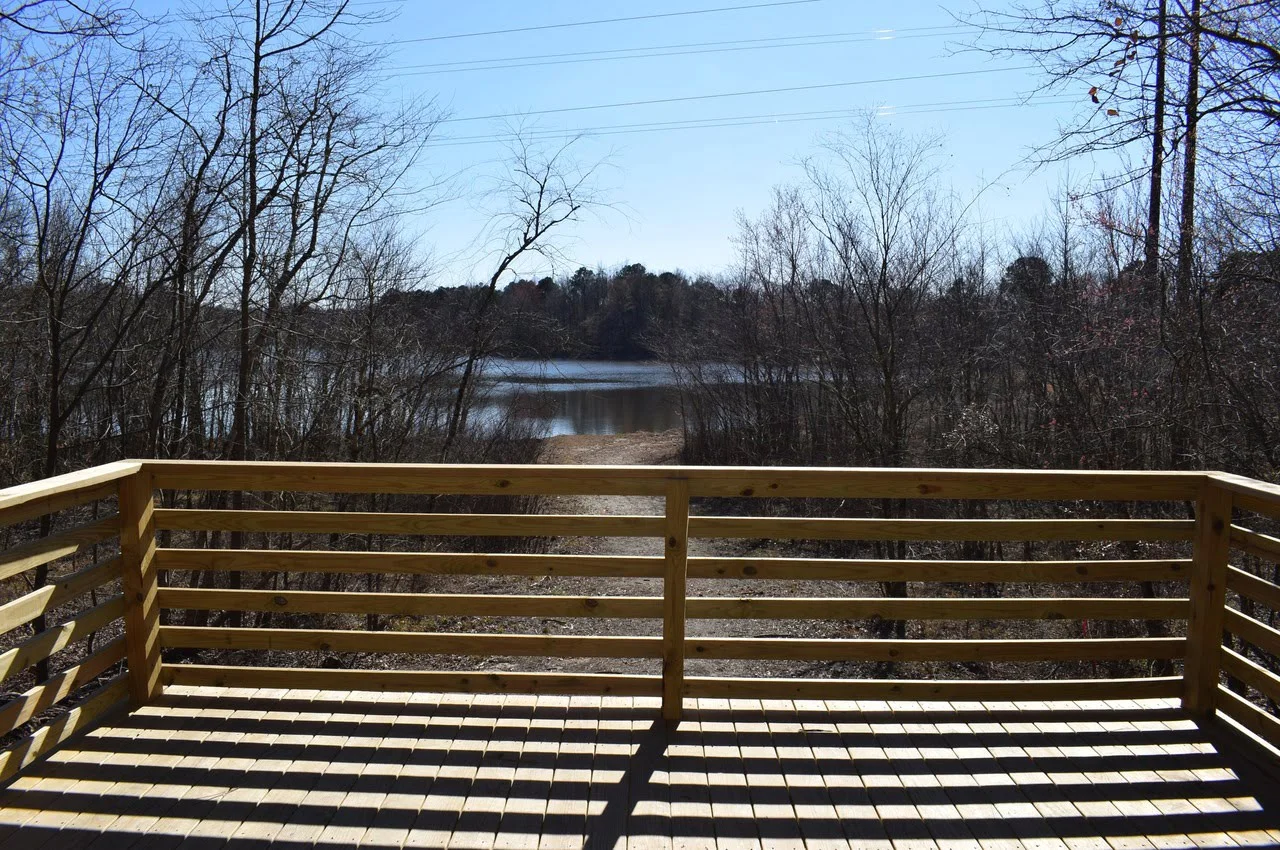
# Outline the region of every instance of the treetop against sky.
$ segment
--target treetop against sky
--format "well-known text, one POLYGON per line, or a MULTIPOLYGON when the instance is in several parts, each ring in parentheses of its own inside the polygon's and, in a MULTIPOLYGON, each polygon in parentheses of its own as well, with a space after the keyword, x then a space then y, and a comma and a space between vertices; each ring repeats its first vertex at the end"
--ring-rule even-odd
MULTIPOLYGON (((1065 171, 1056 167, 1031 172, 1023 162, 1032 149, 1049 141, 1075 110, 1091 108, 1087 94, 1025 97, 1037 82, 1026 62, 998 59, 965 49, 977 32, 958 17, 975 10, 963 0, 949 6, 915 0, 886 5, 841 0, 648 0, 644 3, 602 4, 580 0, 486 0, 480 3, 375 2, 356 0, 350 11, 384 19, 351 31, 351 36, 385 48, 384 88, 377 95, 390 104, 421 97, 434 99, 443 116, 410 179, 436 186, 447 200, 412 218, 423 245, 435 255, 442 284, 475 280, 485 268, 482 234, 492 213, 484 188, 501 168, 514 129, 524 130, 552 146, 575 136, 574 156, 585 163, 604 162, 598 177, 611 208, 576 225, 563 256, 573 266, 641 261, 656 267, 715 272, 732 264, 735 215, 766 205, 773 186, 799 178, 799 164, 824 134, 869 112, 908 131, 941 135, 948 159, 947 178, 963 197, 983 191, 974 216, 998 233, 1019 230, 1043 213, 1047 196, 1061 186, 1065 171)), ((1107 159, 1072 163, 1071 178, 1078 181, 1114 165, 1107 159)), ((527 276, 569 271, 532 258, 515 272, 527 276)), ((167 4, 146 0, 141 9, 171 12, 167 4)))

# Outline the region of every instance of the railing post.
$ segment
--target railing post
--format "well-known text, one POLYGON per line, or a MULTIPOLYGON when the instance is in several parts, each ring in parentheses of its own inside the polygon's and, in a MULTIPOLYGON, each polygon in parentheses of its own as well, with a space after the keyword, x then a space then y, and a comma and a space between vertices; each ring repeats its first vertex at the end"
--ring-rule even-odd
POLYGON ((1194 716, 1205 718, 1213 715, 1216 706, 1221 666, 1223 629, 1225 616, 1225 599, 1232 505, 1231 492, 1207 480, 1201 487, 1196 509, 1196 527, 1190 590, 1190 612, 1187 627, 1187 652, 1184 670, 1183 709, 1194 716))
POLYGON ((154 522, 154 486, 151 474, 145 470, 121 479, 119 487, 119 511, 121 524, 122 586, 126 605, 125 618, 125 638, 131 700, 135 706, 154 701, 161 695, 159 629, 158 578, 154 563, 156 544, 154 522))
POLYGON ((683 693, 689 503, 689 483, 687 479, 672 479, 667 484, 665 507, 665 542, 662 711, 663 720, 670 724, 678 723, 682 715, 683 693))

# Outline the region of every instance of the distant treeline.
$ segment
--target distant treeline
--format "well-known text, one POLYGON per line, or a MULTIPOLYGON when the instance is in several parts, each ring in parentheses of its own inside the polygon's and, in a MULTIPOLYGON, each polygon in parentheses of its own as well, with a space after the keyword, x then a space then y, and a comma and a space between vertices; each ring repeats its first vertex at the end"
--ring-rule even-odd
MULTIPOLYGON (((560 357, 623 360, 645 360, 661 357, 656 341, 673 332, 694 332, 713 316, 725 289, 707 278, 690 279, 679 271, 652 272, 639 263, 623 265, 613 272, 582 267, 566 278, 515 279, 499 291, 495 317, 500 322, 492 343, 492 353, 513 357, 560 357)), ((468 313, 485 297, 486 286, 476 285, 387 293, 386 303, 426 321, 435 321, 433 317, 468 313)))
POLYGON ((1005 246, 971 223, 939 177, 937 143, 869 126, 832 139, 824 156, 809 160, 804 182, 777 189, 768 210, 739 224, 739 268, 696 330, 665 333, 650 343, 681 367, 689 428, 685 458, 698 463, 1129 469, 1224 469, 1274 480, 1280 470, 1280 252, 1267 233, 1203 226, 1190 277, 1179 276, 1172 261, 1145 268, 1144 230, 1121 225, 1122 197, 1103 193, 1088 199, 1064 198, 1043 225, 1005 246), (730 385, 702 373, 707 362, 734 364, 744 382, 730 385))

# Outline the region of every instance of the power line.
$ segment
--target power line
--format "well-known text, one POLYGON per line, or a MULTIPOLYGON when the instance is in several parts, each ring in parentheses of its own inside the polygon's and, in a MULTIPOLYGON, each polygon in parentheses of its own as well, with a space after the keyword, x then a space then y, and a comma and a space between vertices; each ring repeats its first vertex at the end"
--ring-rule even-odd
POLYGON ((831 33, 827 32, 790 36, 652 45, 639 47, 598 50, 583 50, 568 52, 519 56, 493 57, 481 59, 389 66, 386 71, 406 71, 511 62, 521 62, 564 58, 605 56, 663 50, 760 44, 860 36, 870 36, 891 40, 903 38, 899 33, 918 34, 930 34, 936 31, 962 31, 976 29, 968 25, 951 24, 921 27, 899 28, 887 28, 831 33))
POLYGON ((1019 71, 1034 70, 1036 66, 1016 66, 996 69, 984 69, 869 79, 843 82, 697 95, 580 106, 442 119, 439 123, 453 123, 567 113, 603 109, 697 101, 750 96, 855 87, 886 83, 941 79, 1019 71))
POLYGON ((728 6, 673 12, 552 24, 537 25, 524 27, 393 40, 382 43, 386 44, 399 44, 420 43, 518 33, 619 23, 740 11, 764 8, 804 5, 827 1, 825 0, 779 0, 779 2, 769 2, 744 5, 728 6))
POLYGON ((696 49, 658 49, 654 52, 588 57, 572 54, 560 54, 561 58, 527 62, 507 62, 503 64, 483 64, 483 59, 465 63, 473 67, 440 68, 435 70, 387 69, 397 71, 396 76, 421 76, 577 64, 624 60, 712 54, 761 50, 889 41, 897 41, 919 38, 934 38, 960 34, 972 30, 958 29, 950 32, 925 33, 896 36, 865 36, 785 43, 762 44, 696 49))
MULTIPOLYGON (((729 121, 805 116, 857 114, 860 110, 848 107, 837 109, 721 116, 702 118, 681 119, 657 122, 650 121, 622 124, 614 124, 574 130, 575 135, 609 130, 648 127, 660 128, 669 126, 697 124, 706 122, 729 121)), ((1007 97, 941 101, 928 103, 899 105, 883 104, 874 108, 881 110, 973 104, 1025 102, 1021 97, 1007 97)), ((516 138, 525 135, 516 130, 497 133, 485 133, 469 136, 453 136, 443 141, 483 139, 516 138)), ((532 134, 549 133, 559 134, 566 131, 552 130, 535 130, 532 134)))
MULTIPOLYGON (((530 141, 570 139, 582 136, 606 136, 668 131, 808 122, 849 118, 862 113, 857 108, 805 112, 771 113, 663 122, 610 125, 562 131, 549 130, 523 135, 530 141)), ((1076 102, 1078 98, 1067 96, 1063 97, 1035 98, 1011 97, 881 106, 876 108, 877 115, 883 117, 1033 106, 1054 105, 1076 102)), ((428 147, 463 146, 511 141, 523 137, 517 133, 452 137, 430 143, 428 147)))

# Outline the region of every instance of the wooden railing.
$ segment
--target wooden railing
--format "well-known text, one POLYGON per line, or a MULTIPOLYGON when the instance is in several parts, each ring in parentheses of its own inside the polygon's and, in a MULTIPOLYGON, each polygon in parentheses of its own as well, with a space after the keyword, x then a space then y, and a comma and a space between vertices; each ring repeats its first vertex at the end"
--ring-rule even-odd
POLYGON ((123 635, 137 608, 125 594, 137 573, 137 550, 124 548, 125 529, 133 525, 133 517, 123 517, 114 509, 122 489, 135 488, 141 464, 122 462, 0 491, 0 528, 40 520, 47 531, 56 515, 90 513, 88 521, 79 516, 58 531, 8 548, 0 556, 0 586, 9 589, 0 608, 0 632, 6 639, 0 657, 0 682, 8 683, 35 668, 43 671, 57 655, 72 656, 59 673, 40 675, 36 684, 0 706, 0 735, 8 736, 60 704, 72 702, 72 708, 0 753, 0 783, 129 699, 129 673, 121 669, 131 646, 139 643, 136 626, 123 635), (12 588, 31 582, 32 573, 64 568, 46 584, 10 599, 12 588), (30 636, 12 636, 28 624, 32 627, 30 636))
POLYGON ((1280 699, 1279 583, 1259 573, 1259 563, 1280 564, 1280 536, 1264 531, 1280 517, 1280 487, 1216 473, 654 467, 465 466, 136 461, 118 463, 0 492, 0 527, 42 521, 41 534, 0 553, 0 578, 10 600, 0 607, 1 677, 8 682, 65 657, 60 672, 40 671, 32 686, 0 707, 0 734, 10 735, 58 704, 74 706, 0 755, 2 780, 113 708, 155 701, 167 684, 347 690, 440 690, 661 696, 664 717, 677 721, 684 697, 958 700, 1052 700, 1180 697, 1187 712, 1205 719, 1219 711, 1279 747, 1280 722, 1265 706, 1280 699), (1146 674, 1092 678, 836 678, 688 675, 685 666, 727 662, 1148 662, 1146 674), (1077 540, 1122 556, 1022 560, 690 555, 690 540, 987 542, 1058 545, 1077 540), (282 510, 279 494, 381 494, 396 497, 653 496, 661 514, 620 516, 380 510, 282 510), (208 662, 219 651, 251 659, 255 653, 383 653, 474 657, 628 659, 653 665, 652 672, 606 672, 362 669, 208 662), (1069 502, 1106 516, 954 518, 711 516, 690 509, 722 499, 767 500, 771 511, 790 500, 844 500, 882 507, 902 500, 998 502, 1004 513, 1069 502), (561 594, 316 589, 317 576, 408 576, 416 583, 451 577, 581 578, 661 583, 661 595, 561 594), (453 551, 342 551, 331 546, 347 534, 362 538, 652 538, 653 554, 561 554, 453 551), (909 634, 924 621, 1032 621, 1163 623, 1158 634, 1108 636, 920 639, 909 634), (687 626, 744 619, 768 621, 894 621, 909 625, 899 637, 784 637, 689 635, 687 626), (424 618, 606 618, 652 624, 631 634, 543 634, 420 628, 424 618), (949 587, 951 594, 793 596, 786 590, 801 581, 949 587), (956 589, 1008 583, 1076 589, 1081 595, 955 596, 956 589), (223 509, 232 491, 257 494, 251 510, 223 509), (48 583, 18 595, 16 582, 51 568, 48 583), (1138 592, 1154 583, 1186 589, 1173 596, 1138 592), (415 628, 386 628, 386 618, 402 618, 415 628), (12 637, 30 623, 42 626, 29 636, 12 637), (189 587, 166 578, 190 574, 189 587), (1135 557, 1142 546, 1161 556, 1135 557))

